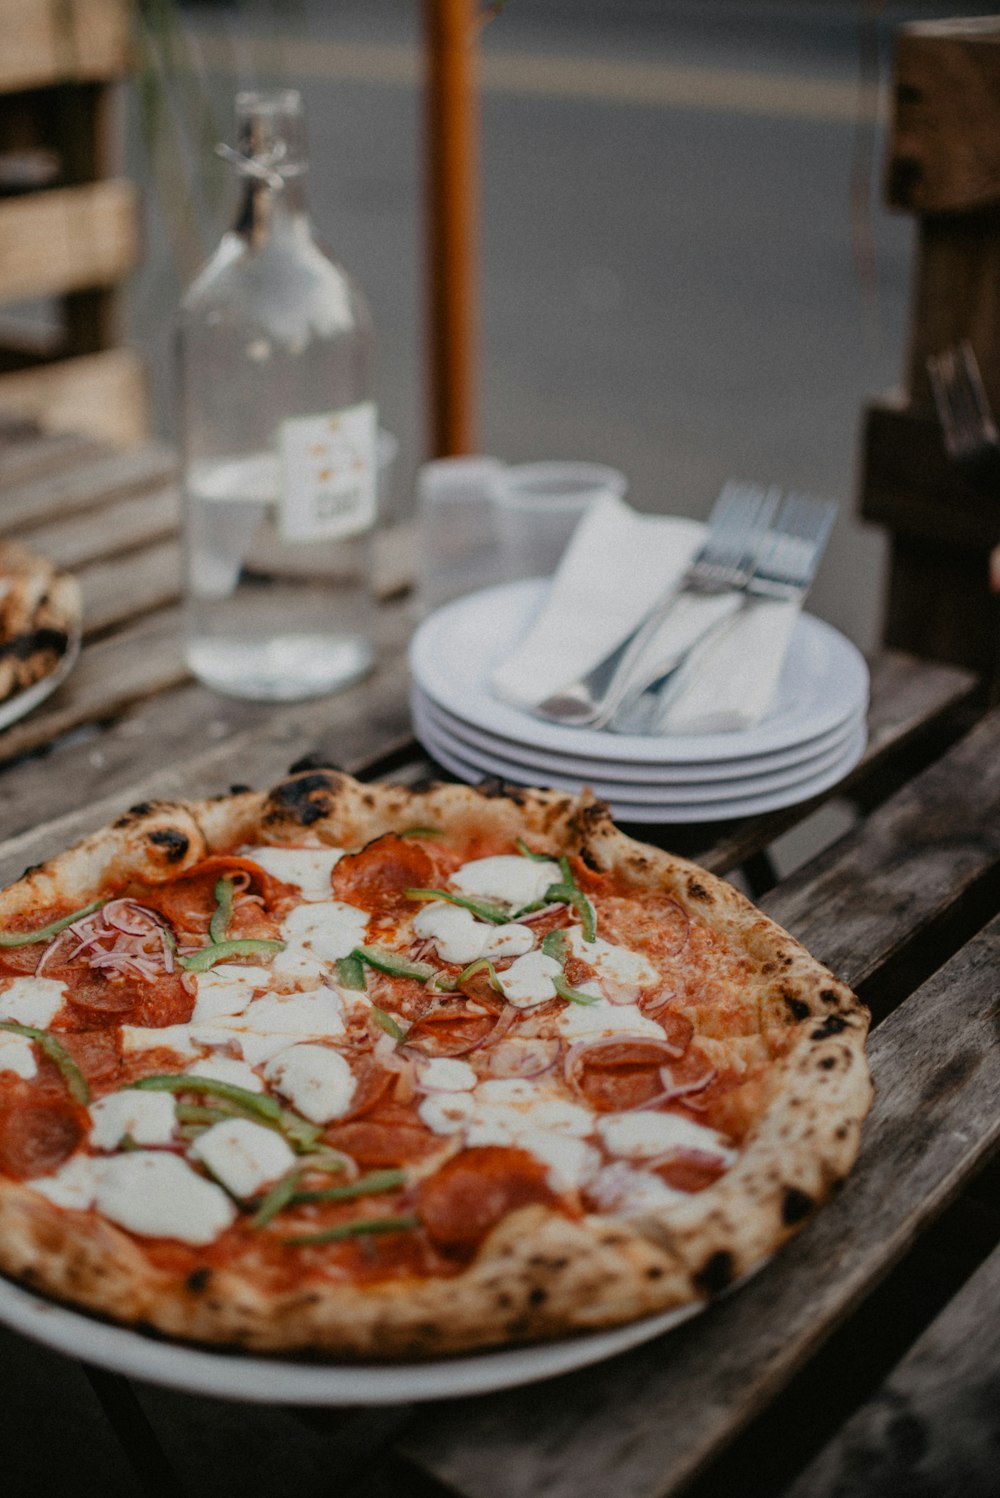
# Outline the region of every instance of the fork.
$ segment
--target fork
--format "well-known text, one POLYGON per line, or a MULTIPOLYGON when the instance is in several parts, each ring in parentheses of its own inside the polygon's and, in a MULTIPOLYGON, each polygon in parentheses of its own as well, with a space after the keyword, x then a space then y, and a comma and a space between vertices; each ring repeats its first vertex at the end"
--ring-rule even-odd
MULTIPOLYGON (((624 640, 587 673, 544 699, 532 709, 534 714, 565 725, 603 727, 625 696, 634 693, 632 670, 640 661, 644 650, 670 611, 686 593, 729 593, 743 586, 752 573, 755 556, 777 506, 780 493, 774 489, 731 481, 724 486, 709 516, 707 535, 679 582, 662 595, 624 640)), ((660 662, 655 675, 663 674, 660 662)))
POLYGON ((1000 487, 1000 433, 990 407, 974 351, 967 339, 927 358, 926 365, 937 412, 943 431, 946 450, 952 462, 966 473, 972 483, 996 493, 1000 487))
POLYGON ((790 602, 803 600, 817 572, 838 508, 835 502, 791 492, 783 499, 774 522, 758 549, 751 575, 744 585, 739 606, 674 657, 668 659, 654 680, 641 689, 630 689, 620 701, 608 724, 614 733, 654 733, 661 730, 665 716, 708 651, 722 636, 738 626, 742 615, 757 601, 790 602))

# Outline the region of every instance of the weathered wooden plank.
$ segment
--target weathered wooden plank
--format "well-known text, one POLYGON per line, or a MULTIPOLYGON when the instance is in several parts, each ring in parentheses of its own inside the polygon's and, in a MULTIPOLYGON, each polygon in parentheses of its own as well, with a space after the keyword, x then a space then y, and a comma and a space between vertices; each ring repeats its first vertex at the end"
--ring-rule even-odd
MULTIPOLYGON (((405 609, 385 610, 383 616, 384 649, 375 674, 340 694, 299 704, 265 705, 233 701, 194 686, 150 696, 113 727, 69 745, 43 760, 28 760, 0 776, 0 826, 7 841, 0 846, 0 881, 15 877, 26 864, 36 862, 118 815, 125 806, 152 797, 189 797, 223 792, 235 781, 266 786, 284 774, 292 762, 313 751, 347 769, 361 771, 372 759, 409 740, 410 726, 402 642, 411 625, 405 609)), ((125 688, 143 699, 142 650, 154 651, 160 675, 169 673, 172 661, 179 661, 179 639, 173 613, 154 616, 126 638, 119 636, 85 651, 80 670, 90 655, 95 679, 89 717, 76 723, 111 718, 119 663, 125 688)), ((33 719, 8 729, 8 736, 21 731, 25 748, 33 719)), ((52 736, 46 725, 37 740, 48 744, 52 736)), ((63 711, 58 696, 53 699, 53 713, 63 711)), ((0 738, 0 752, 5 752, 9 737, 0 738)))
POLYGON ((130 347, 117 347, 66 358, 0 375, 0 410, 32 420, 49 431, 81 432, 121 446, 136 445, 148 436, 149 421, 146 373, 140 355, 130 347))
POLYGON ((51 521, 34 529, 26 539, 30 545, 59 565, 69 569, 132 551, 141 546, 159 541, 176 534, 179 521, 179 495, 176 487, 170 486, 137 495, 111 500, 98 510, 91 510, 65 520, 51 521))
MULTIPOLYGON (((22 422, 12 425, 6 422, 0 423, 0 494, 4 495, 13 486, 51 475, 60 470, 75 468, 98 457, 103 451, 93 441, 77 433, 64 432, 48 433, 22 422)), ((0 507, 6 508, 4 499, 0 497, 0 507)))
POLYGON ((74 0, 73 6, 53 5, 50 0, 18 0, 15 18, 13 5, 7 8, 9 21, 0 55, 0 90, 9 91, 39 87, 60 81, 106 79, 122 76, 129 66, 131 43, 131 6, 127 0, 74 0))
POLYGON ((862 987, 899 957, 917 933, 925 941, 973 899, 978 888, 993 885, 1000 871, 1000 710, 994 710, 948 752, 873 813, 859 827, 789 879, 761 902, 763 908, 854 987, 862 987))
POLYGON ((177 601, 180 595, 182 566, 180 544, 174 541, 165 541, 108 561, 100 561, 77 572, 83 598, 84 627, 88 635, 126 624, 129 620, 177 601))
POLYGON ((122 280, 138 259, 138 190, 125 179, 108 179, 91 183, 44 190, 0 203, 0 296, 8 302, 112 284, 122 280))
POLYGON ((5 534, 21 534, 27 530, 95 508, 117 499, 160 489, 177 478, 177 455, 164 444, 150 442, 126 451, 112 451, 103 446, 84 449, 75 462, 37 477, 29 475, 22 481, 4 485, 0 499, 5 534))
POLYGON ((858 1305, 1000 1144, 1000 1117, 994 1104, 1000 1083, 1000 1048, 996 1046, 995 974, 1000 952, 1000 924, 998 919, 877 1028, 869 1048, 877 1095, 855 1171, 838 1197, 750 1283, 667 1337, 592 1369, 507 1393, 426 1408, 401 1445, 409 1460, 468 1498, 602 1498, 660 1498, 677 1491, 773 1399, 846 1314, 858 1305))
POLYGON ((863 1406, 785 1493, 784 1498, 883 1498, 887 1495, 961 1493, 964 1498, 994 1498, 998 1488, 997 1449, 1000 1438, 1000 1322, 995 1313, 1000 1300, 1000 1251, 995 1250, 918 1341, 872 1400, 863 1406))

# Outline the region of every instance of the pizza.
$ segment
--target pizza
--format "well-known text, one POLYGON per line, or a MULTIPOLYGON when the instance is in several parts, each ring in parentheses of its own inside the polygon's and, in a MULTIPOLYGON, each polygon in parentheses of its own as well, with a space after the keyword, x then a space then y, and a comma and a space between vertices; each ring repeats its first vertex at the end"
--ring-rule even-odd
POLYGON ((0 541, 0 703, 56 671, 79 632, 81 606, 79 586, 72 576, 56 569, 52 563, 16 543, 0 541))
POLYGON ((729 885, 693 864, 625 837, 592 797, 491 787, 365 785, 322 767, 291 775, 267 794, 244 790, 203 802, 144 804, 0 893, 0 1271, 37 1291, 127 1325, 202 1344, 345 1359, 424 1358, 607 1327, 716 1296, 774 1252, 850 1169, 871 1095, 864 1046, 868 1015, 851 991, 729 885))

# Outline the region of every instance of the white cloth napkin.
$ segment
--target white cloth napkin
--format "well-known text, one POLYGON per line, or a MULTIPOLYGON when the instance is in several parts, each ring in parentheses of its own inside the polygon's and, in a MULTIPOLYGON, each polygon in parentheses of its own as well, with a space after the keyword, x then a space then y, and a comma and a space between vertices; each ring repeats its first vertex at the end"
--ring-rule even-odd
MULTIPOLYGON (((543 607, 511 655, 494 668, 490 684, 499 697, 522 709, 530 709, 599 663, 629 634, 656 601, 679 580, 704 535, 704 526, 691 520, 638 514, 620 500, 610 498, 597 503, 579 525, 556 574, 543 607)), ((668 660, 707 625, 718 626, 705 644, 696 648, 676 685, 676 696, 656 729, 662 733, 701 733, 746 730, 761 720, 771 706, 800 605, 756 600, 745 605, 741 596, 728 595, 684 595, 643 653, 643 661, 668 660)))

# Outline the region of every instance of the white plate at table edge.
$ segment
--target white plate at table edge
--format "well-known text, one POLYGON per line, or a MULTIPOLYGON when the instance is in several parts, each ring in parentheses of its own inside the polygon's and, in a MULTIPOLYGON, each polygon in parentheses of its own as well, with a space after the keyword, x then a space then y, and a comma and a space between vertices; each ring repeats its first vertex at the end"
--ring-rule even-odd
POLYGON ((869 674, 864 659, 853 643, 830 625, 805 613, 798 618, 779 687, 779 707, 754 728, 745 732, 661 736, 615 735, 584 728, 569 728, 546 722, 493 696, 486 679, 493 666, 511 652, 543 598, 547 580, 538 578, 494 586, 453 601, 428 616, 416 630, 408 650, 411 673, 426 695, 460 719, 519 744, 605 761, 687 764, 721 760, 737 760, 803 744, 826 733, 862 711, 868 700, 869 674), (791 724, 781 708, 782 682, 786 699, 796 695, 788 690, 788 676, 804 669, 800 659, 805 651, 819 649, 827 658, 820 688, 814 671, 803 672, 814 699, 791 724))
POLYGON ((81 645, 81 630, 78 626, 69 636, 66 649, 55 668, 45 676, 0 703, 0 731, 4 730, 25 716, 41 703, 58 688, 71 672, 79 656, 81 645))
POLYGON ((46 1300, 0 1276, 0 1323, 57 1351, 114 1372, 193 1393, 256 1403, 325 1406, 384 1405, 471 1396, 511 1388, 579 1369, 634 1348, 678 1326, 706 1308, 701 1301, 607 1330, 541 1343, 413 1364, 364 1364, 300 1362, 184 1346, 110 1324, 46 1300))
MULTIPOLYGON (((655 803, 638 803, 613 795, 600 798, 608 801, 616 821, 634 823, 654 823, 672 825, 728 821, 778 810, 807 801, 837 785, 861 759, 867 743, 867 731, 862 727, 846 747, 842 757, 824 773, 785 790, 729 802, 673 803, 667 798, 655 803)), ((480 780, 498 778, 496 771, 467 760, 456 754, 450 745, 438 742, 429 734, 418 733, 418 737, 433 759, 466 783, 475 784, 480 780)), ((550 775, 545 783, 553 789, 579 793, 583 783, 579 778, 550 775)), ((514 780, 514 785, 526 783, 514 780)))
POLYGON ((557 776, 564 784, 586 785, 602 799, 638 804, 685 806, 738 802, 814 782, 820 776, 842 763, 865 726, 863 720, 850 723, 842 740, 827 748, 813 759, 772 774, 734 778, 731 782, 677 783, 633 780, 621 781, 591 775, 578 777, 578 773, 517 762, 502 755, 469 747, 438 725, 425 705, 415 701, 411 706, 417 738, 437 750, 443 747, 486 775, 495 775, 518 784, 545 784, 547 777, 557 776))
POLYGON ((634 784, 671 790, 700 789, 703 797, 722 785, 756 781, 783 772, 791 774, 845 746, 865 721, 865 713, 859 713, 819 738, 793 750, 776 751, 773 755, 701 766, 672 766, 661 763, 645 764, 593 760, 578 756, 560 755, 511 742, 464 723, 424 693, 417 682, 411 680, 411 709, 416 718, 419 714, 432 724, 439 738, 454 739, 460 753, 463 747, 485 754, 537 776, 552 772, 577 775, 586 781, 618 786, 625 795, 634 784))

